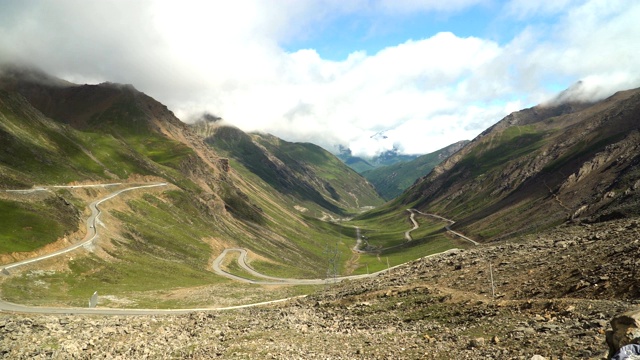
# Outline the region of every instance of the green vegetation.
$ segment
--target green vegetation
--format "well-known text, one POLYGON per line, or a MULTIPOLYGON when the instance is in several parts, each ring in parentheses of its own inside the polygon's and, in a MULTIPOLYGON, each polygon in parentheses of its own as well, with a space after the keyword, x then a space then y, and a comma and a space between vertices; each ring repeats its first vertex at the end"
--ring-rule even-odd
MULTIPOLYGON (((84 306, 92 291, 135 300, 135 306, 174 306, 191 302, 173 297, 183 289, 205 289, 215 286, 226 287, 229 294, 247 294, 246 288, 212 273, 209 263, 223 246, 245 247, 255 255, 251 264, 256 270, 272 276, 299 278, 317 278, 326 276, 332 261, 340 274, 363 269, 352 249, 356 242, 356 224, 368 236, 372 245, 380 248, 402 245, 387 254, 393 264, 447 247, 443 239, 435 239, 442 225, 420 221, 423 226, 412 234, 417 241, 405 249, 404 232, 412 227, 404 210, 373 220, 361 219, 350 224, 346 219, 359 213, 363 207, 379 205, 383 201, 361 177, 328 152, 312 144, 286 142, 269 135, 247 134, 232 128, 221 128, 208 141, 220 156, 229 156, 232 170, 227 174, 205 167, 193 149, 167 137, 159 130, 157 121, 165 121, 170 131, 180 131, 180 127, 171 128, 174 118, 162 119, 169 111, 129 87, 100 85, 75 87, 71 93, 52 91, 50 95, 58 100, 52 108, 35 109, 25 97, 3 92, 0 107, 0 187, 60 184, 76 181, 115 182, 137 175, 154 175, 176 185, 179 190, 132 192, 114 207, 104 206, 106 228, 97 256, 78 249, 66 264, 69 269, 52 271, 29 271, 7 278, 2 284, 2 294, 8 301, 84 306)), ((87 200, 103 194, 102 190, 72 190, 60 189, 24 203, 0 200, 0 252, 30 251, 56 240, 82 223, 87 200)), ((291 295, 310 287, 279 291, 291 295)), ((228 268, 235 273, 244 272, 231 262, 228 268)), ((191 303, 207 304, 204 298, 191 303)), ((361 258, 367 261, 374 258, 364 254, 361 258)))
POLYGON ((335 214, 344 215, 356 208, 363 206, 377 205, 382 202, 373 189, 365 183, 359 175, 346 166, 334 156, 316 145, 305 143, 290 143, 270 135, 254 134, 250 135, 232 127, 220 127, 215 129, 214 134, 206 139, 207 143, 221 153, 235 160, 247 170, 243 174, 249 173, 260 178, 270 189, 303 202, 313 203, 324 210, 335 214))
POLYGON ((465 168, 470 170, 473 177, 488 173, 512 160, 517 159, 532 152, 540 147, 545 143, 546 133, 536 132, 532 125, 527 126, 516 126, 507 128, 501 133, 499 138, 484 142, 482 146, 478 146, 461 160, 456 166, 465 168), (495 142, 496 146, 489 147, 495 142))
POLYGON ((461 148, 466 142, 461 142, 451 145, 432 153, 420 156, 410 161, 403 161, 369 170, 360 173, 373 184, 376 190, 384 199, 389 200, 394 199, 413 184, 421 177, 426 175, 437 165, 461 148))
POLYGON ((380 254, 364 254, 360 256, 359 265, 354 274, 360 274, 371 273, 387 269, 387 264, 392 267, 401 264, 426 256, 442 252, 454 248, 465 248, 470 245, 451 240, 451 238, 443 234, 435 234, 411 242, 404 246, 389 251, 385 251, 380 254))
POLYGON ((8 300, 30 299, 75 305, 84 305, 86 294, 98 290, 104 293, 126 296, 135 293, 208 285, 227 281, 211 274, 208 268, 212 254, 210 246, 201 240, 205 237, 211 235, 211 224, 204 213, 188 200, 186 193, 179 191, 168 191, 160 195, 145 194, 139 199, 129 201, 130 210, 124 212, 114 211, 110 212, 123 222, 126 230, 123 239, 112 239, 116 250, 108 252, 115 260, 110 261, 91 255, 79 257, 69 262, 69 271, 46 273, 37 276, 44 286, 33 286, 29 273, 9 279, 3 285, 3 294, 8 300))
POLYGON ((0 253, 6 253, 32 251, 56 240, 63 235, 65 230, 61 224, 56 219, 51 216, 47 210, 52 211, 44 206, 33 205, 4 200, 0 200, 0 253))

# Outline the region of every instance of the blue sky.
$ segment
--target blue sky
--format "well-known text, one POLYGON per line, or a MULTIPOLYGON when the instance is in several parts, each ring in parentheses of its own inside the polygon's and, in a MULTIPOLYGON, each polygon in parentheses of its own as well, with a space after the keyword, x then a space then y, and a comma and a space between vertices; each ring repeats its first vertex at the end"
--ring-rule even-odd
POLYGON ((335 152, 339 144, 350 148, 356 155, 371 156, 394 147, 411 154, 429 153, 459 140, 471 139, 513 111, 552 100, 556 94, 580 80, 583 84, 571 91, 572 100, 599 100, 617 91, 640 86, 640 1, 617 0, 290 0, 180 1, 140 0, 135 2, 111 0, 93 2, 82 0, 34 1, 0 0, 0 62, 16 62, 34 65, 57 76, 79 83, 119 82, 131 84, 169 106, 185 122, 206 111, 223 117, 227 123, 248 131, 268 132, 290 141, 310 141, 335 152), (387 138, 371 136, 382 131, 387 138))
POLYGON ((369 54, 374 54, 385 48, 399 44, 411 39, 416 40, 428 38, 440 32, 451 32, 462 37, 477 36, 491 39, 498 42, 505 42, 511 39, 518 24, 511 22, 500 21, 496 18, 495 6, 480 5, 468 8, 461 12, 449 13, 420 12, 395 14, 384 14, 365 12, 338 15, 330 18, 311 33, 283 44, 284 49, 288 51, 296 51, 302 49, 315 49, 323 59, 338 61, 346 59, 351 52, 358 51, 364 51, 369 54))

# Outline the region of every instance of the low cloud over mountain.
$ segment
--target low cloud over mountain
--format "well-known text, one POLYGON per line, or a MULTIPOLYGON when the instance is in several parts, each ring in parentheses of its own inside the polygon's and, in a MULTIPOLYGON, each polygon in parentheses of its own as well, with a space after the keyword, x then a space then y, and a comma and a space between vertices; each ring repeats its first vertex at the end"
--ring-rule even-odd
POLYGON ((624 1, 583 1, 537 2, 535 6, 519 0, 499 4, 489 1, 453 1, 437 7, 421 1, 375 1, 337 2, 293 1, 276 5, 261 1, 175 3, 155 1, 126 2, 108 1, 93 3, 71 0, 52 2, 3 1, 0 19, 0 60, 32 64, 69 81, 96 83, 106 80, 131 84, 167 104, 182 120, 206 110, 247 131, 258 130, 273 133, 289 140, 312 141, 331 149, 338 143, 350 147, 356 155, 375 155, 401 143, 404 153, 427 153, 462 139, 470 139, 509 112, 553 98, 558 92, 582 79, 583 89, 580 93, 590 99, 606 97, 615 91, 640 85, 640 54, 633 45, 640 36, 640 5, 624 1), (443 24, 438 30, 426 30, 394 42, 387 36, 418 16, 425 16, 423 23, 443 24), (448 31, 446 19, 472 21, 472 10, 482 15, 483 27, 480 31, 463 27, 448 31), (331 47, 344 47, 345 57, 335 58, 327 55, 331 47), (370 135, 385 130, 386 141, 371 141, 370 135), (372 39, 386 39, 375 47, 372 39), (342 45, 351 36, 354 44, 342 45))

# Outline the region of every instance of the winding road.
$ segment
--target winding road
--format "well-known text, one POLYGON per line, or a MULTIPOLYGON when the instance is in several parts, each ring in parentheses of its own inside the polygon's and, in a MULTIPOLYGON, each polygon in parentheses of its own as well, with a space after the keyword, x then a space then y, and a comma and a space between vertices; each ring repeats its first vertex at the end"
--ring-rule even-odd
MULTIPOLYGON (((451 226, 456 223, 454 221, 435 214, 421 212, 415 209, 407 209, 407 211, 411 212, 413 216, 414 213, 418 213, 425 216, 433 217, 438 219, 449 223, 449 225, 445 226, 445 229, 449 232, 467 241, 472 243, 474 245, 480 245, 479 243, 472 239, 462 234, 451 229, 451 226)), ((415 226, 416 223, 412 216, 411 220, 412 220, 415 226)))
MULTIPOLYGON (((368 274, 346 276, 323 279, 299 279, 274 277, 262 274, 256 271, 247 264, 247 250, 239 248, 230 248, 224 250, 212 263, 213 271, 217 274, 234 280, 252 284, 269 285, 314 285, 340 282, 346 280, 360 279, 377 276, 402 265, 401 264, 374 273, 368 274), (239 252, 237 260, 240 267, 253 277, 264 280, 251 279, 232 274, 221 269, 221 263, 230 252, 239 252)), ((201 311, 220 311, 267 305, 287 301, 305 296, 298 297, 227 307, 207 308, 171 309, 134 309, 39 307, 11 303, 0 299, 0 311, 49 314, 85 314, 108 315, 147 315, 180 314, 201 311)), ((90 245, 98 235, 97 226, 101 212, 99 205, 125 192, 140 189, 167 186, 166 182, 133 186, 119 190, 89 204, 91 215, 85 220, 86 234, 82 241, 66 248, 49 254, 5 265, 2 269, 2 274, 9 275, 11 269, 62 255, 84 246, 90 245)), ((446 230, 478 246, 478 243, 469 238, 450 229, 454 221, 432 214, 426 214, 414 209, 407 209, 410 213, 410 219, 413 224, 413 228, 405 232, 405 238, 409 241, 413 240, 409 234, 420 226, 415 219, 415 213, 440 219, 449 222, 446 230)), ((104 187, 122 185, 121 183, 112 183, 110 184, 76 185, 48 186, 40 186, 25 190, 5 190, 6 192, 23 193, 30 193, 38 191, 49 191, 56 188, 104 187)), ((458 249, 451 249, 441 253, 433 254, 428 257, 449 253, 458 249)), ((358 241, 360 232, 358 228, 358 241)))
MULTIPOLYGON (((233 280, 254 284, 269 285, 279 285, 283 284, 296 285, 326 284, 346 280, 359 279, 376 276, 402 265, 401 264, 371 274, 367 274, 347 276, 323 279, 306 279, 280 278, 268 276, 260 273, 256 271, 247 264, 246 259, 248 254, 246 249, 238 248, 230 248, 224 250, 213 262, 212 267, 215 273, 233 280), (239 254, 237 261, 240 267, 253 277, 261 278, 266 280, 259 280, 247 278, 224 271, 220 266, 222 262, 229 252, 238 252, 239 254)), ((470 242, 475 245, 479 245, 479 243, 449 228, 456 222, 434 214, 424 213, 414 209, 406 209, 410 214, 410 220, 414 226, 409 230, 404 233, 406 241, 412 241, 410 233, 420 227, 415 218, 415 214, 433 217, 449 223, 444 228, 449 232, 470 242)), ((356 228, 356 244, 352 250, 361 253, 368 253, 368 251, 360 250, 361 240, 360 228, 356 228)), ((451 249, 440 253, 433 254, 426 257, 439 255, 453 251, 458 249, 451 249)), ((387 249, 398 247, 396 246, 387 249)))
MULTIPOLYGON (((78 243, 64 249, 41 256, 6 265, 2 268, 2 272, 6 275, 10 274, 9 270, 21 266, 58 256, 72 251, 83 246, 91 244, 97 236, 97 229, 96 227, 99 215, 102 214, 98 206, 102 203, 111 199, 125 192, 139 189, 163 186, 167 186, 167 183, 153 183, 151 184, 135 186, 116 191, 104 198, 95 201, 89 204, 91 214, 85 222, 87 232, 83 240, 78 243)), ((31 192, 36 191, 46 191, 50 188, 65 188, 97 187, 99 186, 103 187, 117 185, 121 184, 105 184, 103 185, 86 185, 64 186, 38 187, 30 190, 31 192)), ((30 192, 27 190, 19 190, 23 192, 30 192)))
POLYGON ((240 248, 230 248, 223 251, 214 261, 212 266, 215 273, 231 279, 248 283, 266 285, 314 285, 340 282, 346 280, 360 279, 369 277, 373 277, 393 269, 399 265, 373 273, 369 274, 354 275, 320 279, 306 279, 284 278, 271 277, 257 272, 246 263, 247 250, 240 248), (266 280, 257 280, 246 278, 226 272, 220 268, 220 264, 229 252, 240 252, 237 261, 240 266, 252 276, 265 279, 266 280))
POLYGON ((404 235, 406 240, 408 241, 412 241, 412 238, 410 234, 413 231, 419 228, 419 225, 415 219, 415 212, 413 212, 417 210, 411 209, 407 209, 407 210, 410 214, 410 221, 412 222, 413 226, 413 228, 409 230, 406 231, 404 235))

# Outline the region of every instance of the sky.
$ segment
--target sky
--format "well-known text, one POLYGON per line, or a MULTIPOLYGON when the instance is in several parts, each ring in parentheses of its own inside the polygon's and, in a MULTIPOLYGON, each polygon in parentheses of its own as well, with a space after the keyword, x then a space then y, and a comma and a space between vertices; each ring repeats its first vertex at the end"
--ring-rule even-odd
POLYGON ((129 83, 168 106, 181 119, 187 122, 206 112, 222 117, 225 122, 247 131, 268 132, 289 141, 313 142, 335 152, 340 145, 351 149, 354 155, 370 157, 393 148, 405 154, 425 154, 461 140, 469 140, 513 111, 551 101, 559 92, 581 81, 572 96, 577 100, 600 100, 619 90, 640 87, 640 0, 236 0, 230 1, 0 0, 0 61, 31 65, 78 84, 108 82, 129 83))

